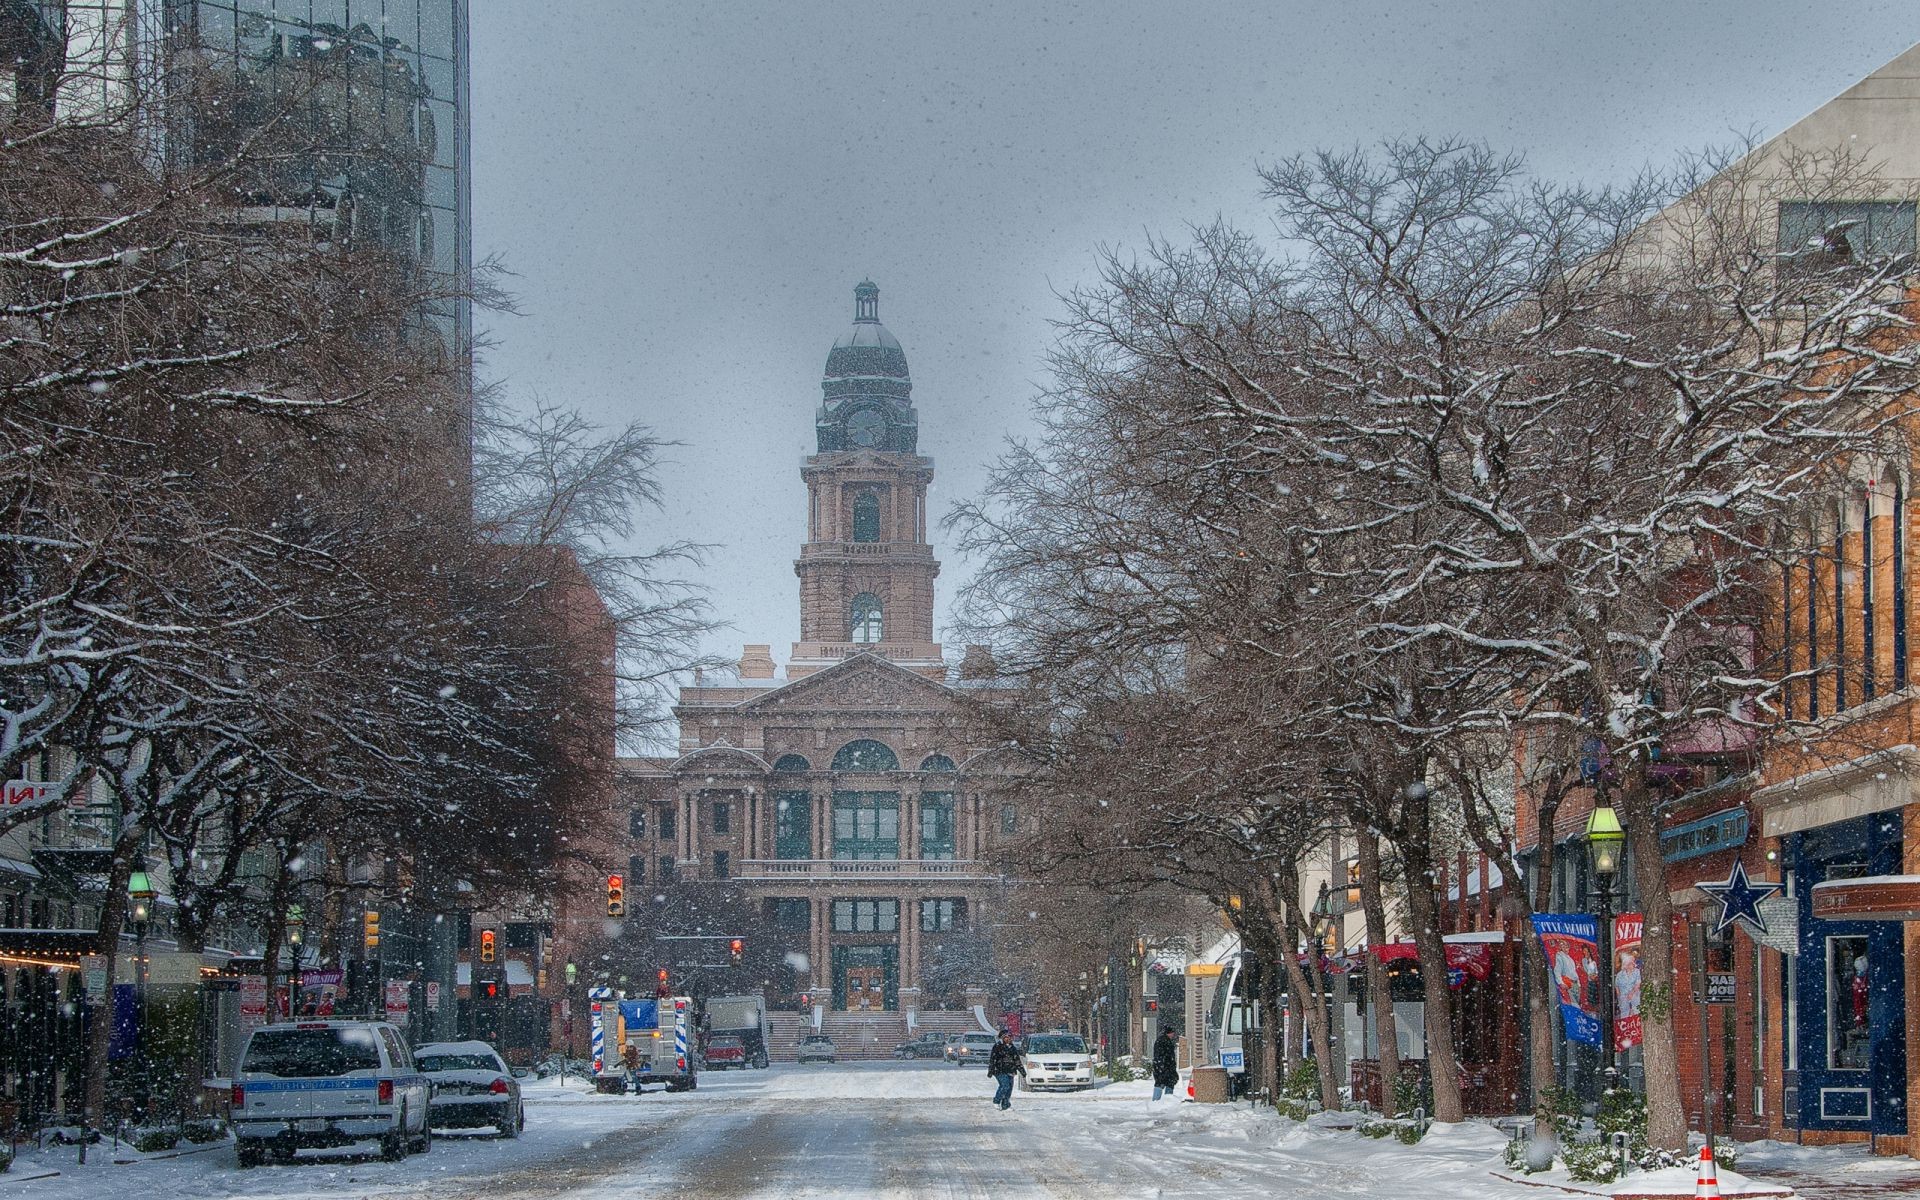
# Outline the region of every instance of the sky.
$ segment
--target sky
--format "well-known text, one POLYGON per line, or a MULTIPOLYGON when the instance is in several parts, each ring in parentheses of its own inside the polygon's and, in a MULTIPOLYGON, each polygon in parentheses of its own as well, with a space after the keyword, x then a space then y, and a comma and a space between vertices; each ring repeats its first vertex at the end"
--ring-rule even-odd
MULTIPOLYGON (((1463 135, 1525 153, 1541 175, 1613 183, 1683 152, 1776 133, 1920 39, 1920 12, 1907 0, 1270 1, 840 3, 788 0, 661 4, 652 0, 471 0, 472 186, 476 259, 498 256, 520 313, 483 315, 483 371, 510 403, 561 402, 608 426, 640 421, 671 442, 664 509, 643 519, 643 540, 711 543, 700 577, 722 622, 705 649, 732 658, 743 643, 768 643, 783 663, 800 629, 794 561, 805 530, 800 460, 811 451, 821 369, 833 341, 852 324, 852 286, 869 275, 881 288, 880 317, 906 348, 920 420, 920 450, 937 464, 929 520, 977 493, 1008 438, 1027 436, 1064 292, 1093 281, 1101 248, 1121 250, 1219 216, 1264 231, 1255 167, 1294 154, 1420 134, 1463 135)), ((936 532, 942 619, 969 567, 936 532)))

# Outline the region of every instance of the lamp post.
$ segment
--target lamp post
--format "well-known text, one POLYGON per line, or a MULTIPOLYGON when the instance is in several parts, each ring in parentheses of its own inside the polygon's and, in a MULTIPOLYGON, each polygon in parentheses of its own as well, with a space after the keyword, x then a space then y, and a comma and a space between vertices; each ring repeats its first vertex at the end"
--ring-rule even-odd
POLYGON ((1600 968, 1600 999, 1602 1071, 1608 1091, 1614 1086, 1618 1073, 1615 1062, 1614 999, 1612 954, 1613 882, 1620 865, 1625 836, 1616 811, 1609 805, 1599 802, 1589 816, 1586 828, 1589 857, 1598 892, 1597 946, 1600 968))
POLYGON ((300 1016, 302 960, 304 935, 304 913, 301 905, 289 905, 285 926, 285 939, 291 952, 291 965, 289 973, 289 1020, 300 1016))
POLYGON ((574 1011, 578 970, 575 962, 567 961, 564 968, 565 998, 563 1016, 563 1038, 564 1048, 561 1057, 560 1082, 565 1086, 567 1065, 574 1052, 574 1011))
POLYGON ((135 995, 138 1032, 135 1043, 138 1059, 143 1062, 148 1039, 147 1020, 147 995, 148 965, 145 945, 155 893, 144 863, 136 863, 128 878, 127 891, 130 915, 135 932, 135 995))

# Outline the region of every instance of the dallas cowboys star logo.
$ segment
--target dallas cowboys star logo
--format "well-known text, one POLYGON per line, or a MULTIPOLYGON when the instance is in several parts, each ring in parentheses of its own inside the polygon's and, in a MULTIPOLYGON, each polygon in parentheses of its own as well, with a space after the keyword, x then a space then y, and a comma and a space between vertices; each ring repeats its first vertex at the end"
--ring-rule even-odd
POLYGON ((1756 934, 1765 935, 1770 931, 1758 910, 1759 903, 1783 891, 1782 883, 1750 880, 1743 863, 1736 861, 1728 878, 1718 883, 1696 883, 1698 890, 1706 893, 1722 907, 1714 932, 1716 937, 1735 922, 1745 922, 1756 934))

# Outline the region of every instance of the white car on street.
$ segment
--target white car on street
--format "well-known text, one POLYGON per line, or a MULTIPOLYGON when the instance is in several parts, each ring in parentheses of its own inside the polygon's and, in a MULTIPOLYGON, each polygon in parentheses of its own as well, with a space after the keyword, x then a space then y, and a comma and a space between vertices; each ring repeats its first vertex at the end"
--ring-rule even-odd
POLYGON ((433 1086, 430 1108, 432 1123, 436 1128, 471 1128, 492 1126, 502 1137, 517 1137, 526 1125, 519 1081, 490 1044, 482 1040, 425 1044, 413 1050, 417 1065, 433 1086))
POLYGON ((1068 1033, 1031 1034, 1025 1041, 1024 1051, 1026 1072, 1023 1085, 1030 1090, 1057 1089, 1088 1089, 1094 1086, 1092 1055, 1082 1037, 1068 1033))
POLYGON ((396 1162, 412 1150, 427 1150, 431 1141, 428 1080, 418 1070, 402 1034, 392 1024, 365 1021, 321 1020, 268 1025, 252 1031, 233 1081, 231 1121, 239 1166, 255 1167, 269 1155, 289 1161, 300 1147, 342 1147, 363 1140, 378 1140, 383 1158, 396 1162))
POLYGON ((946 1058, 957 1065, 985 1064, 991 1054, 996 1038, 994 1034, 981 1032, 960 1034, 950 1040, 946 1049, 946 1058))

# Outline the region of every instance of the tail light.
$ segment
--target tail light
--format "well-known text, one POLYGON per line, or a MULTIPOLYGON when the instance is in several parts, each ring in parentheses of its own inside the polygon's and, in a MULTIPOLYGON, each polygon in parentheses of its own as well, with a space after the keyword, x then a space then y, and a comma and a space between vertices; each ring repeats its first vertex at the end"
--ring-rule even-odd
POLYGON ((509 1089, 507 1082, 503 1079, 496 1078, 489 1086, 489 1092, 493 1094, 504 1095, 508 1093, 509 1089))
POLYGON ((231 1088, 230 1104, 233 1109, 244 1109, 245 1097, 245 1089, 243 1084, 235 1083, 231 1088))
POLYGON ((378 1102, 383 1104, 392 1103, 394 1094, 394 1082, 389 1079, 383 1079, 378 1082, 378 1102))

